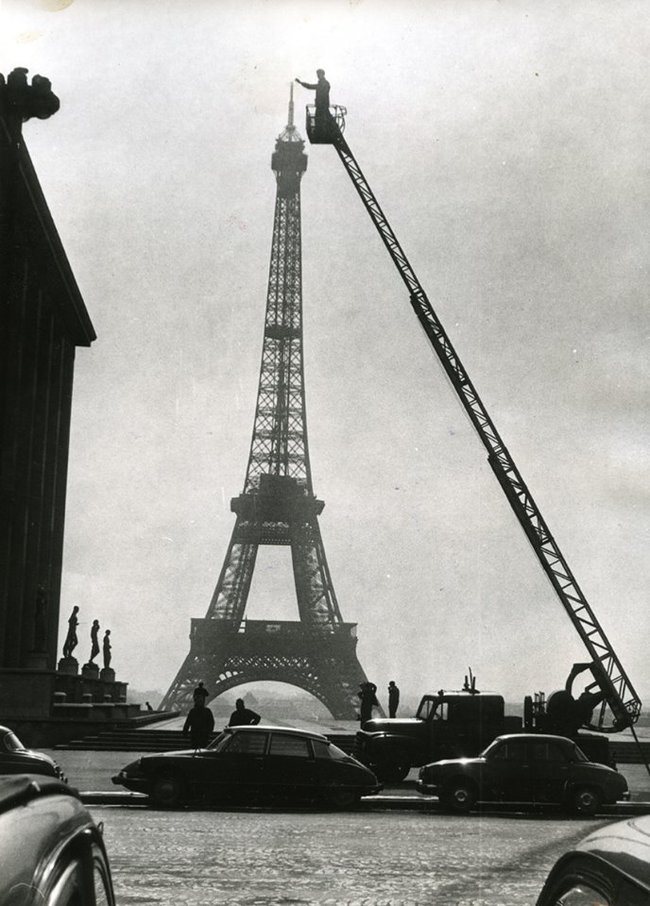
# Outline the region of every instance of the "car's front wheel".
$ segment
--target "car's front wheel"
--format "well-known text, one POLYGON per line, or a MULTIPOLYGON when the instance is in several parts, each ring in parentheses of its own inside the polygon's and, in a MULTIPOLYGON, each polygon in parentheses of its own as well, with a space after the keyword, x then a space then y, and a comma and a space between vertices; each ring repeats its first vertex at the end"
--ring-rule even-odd
POLYGON ((449 783, 443 788, 440 799, 444 806, 454 811, 466 813, 476 804, 477 798, 476 790, 470 782, 458 779, 449 783))
POLYGON ((573 793, 571 799, 571 807, 573 812, 582 816, 592 816, 596 813, 600 806, 602 801, 601 795, 597 789, 589 787, 582 787, 576 789, 573 793))
POLYGON ((163 774, 165 775, 158 775, 154 780, 151 790, 150 797, 157 806, 165 808, 172 808, 180 805, 183 799, 183 785, 179 778, 174 775, 163 774))

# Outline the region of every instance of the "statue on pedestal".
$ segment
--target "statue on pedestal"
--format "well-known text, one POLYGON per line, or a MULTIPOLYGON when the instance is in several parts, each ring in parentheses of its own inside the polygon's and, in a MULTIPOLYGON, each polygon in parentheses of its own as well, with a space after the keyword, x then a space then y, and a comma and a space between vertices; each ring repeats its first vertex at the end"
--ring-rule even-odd
POLYGON ((103 656, 104 666, 100 673, 100 679, 106 682, 115 682, 115 672, 110 666, 112 658, 112 654, 110 637, 111 633, 110 630, 106 630, 103 639, 103 656))
POLYGON ((99 620, 95 619, 92 624, 90 632, 91 642, 91 651, 88 664, 94 664, 94 658, 99 654, 100 650, 98 639, 98 635, 100 628, 99 620))
POLYGON ((68 632, 63 647, 63 658, 66 659, 72 657, 72 652, 78 643, 77 631, 78 621, 77 615, 80 607, 76 606, 76 604, 73 608, 72 613, 68 621, 68 632))
POLYGON ((110 666, 112 654, 111 656, 110 630, 106 630, 103 639, 103 654, 104 668, 108 669, 110 666))
POLYGON ((94 663, 94 658, 99 654, 100 648, 98 638, 100 627, 99 621, 95 619, 92 624, 90 631, 91 645, 91 650, 88 662, 82 666, 82 675, 88 678, 97 678, 99 674, 99 669, 98 665, 94 663))
POLYGON ((68 620, 68 629, 66 637, 63 644, 63 656, 58 663, 57 670, 61 673, 72 675, 78 675, 78 663, 72 654, 78 643, 77 631, 79 607, 75 605, 68 620))

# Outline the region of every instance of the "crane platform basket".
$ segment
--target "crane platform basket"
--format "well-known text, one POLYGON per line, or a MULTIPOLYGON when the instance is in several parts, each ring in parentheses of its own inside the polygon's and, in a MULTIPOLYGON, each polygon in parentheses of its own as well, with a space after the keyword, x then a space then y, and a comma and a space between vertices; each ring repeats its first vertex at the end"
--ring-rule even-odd
POLYGON ((306 130, 309 140, 313 144, 332 144, 337 135, 342 134, 345 128, 345 117, 348 111, 345 107, 337 105, 330 106, 327 113, 316 110, 316 105, 306 105, 306 130))

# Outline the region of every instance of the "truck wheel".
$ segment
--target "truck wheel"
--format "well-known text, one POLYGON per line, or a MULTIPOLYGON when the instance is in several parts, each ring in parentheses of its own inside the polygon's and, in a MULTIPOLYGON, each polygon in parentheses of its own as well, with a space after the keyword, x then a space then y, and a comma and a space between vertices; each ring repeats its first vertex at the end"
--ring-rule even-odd
POLYGON ((173 808, 181 804, 183 796, 183 787, 181 781, 176 777, 172 775, 160 775, 155 778, 151 791, 150 796, 155 805, 165 808, 173 808))
POLYGON ((410 761, 407 756, 401 754, 389 761, 383 762, 375 766, 375 773, 380 781, 385 782, 401 782, 406 778, 411 768, 410 761))
POLYGON ((583 816, 593 816, 597 811, 601 804, 601 795, 597 789, 586 787, 579 787, 573 793, 571 799, 572 811, 577 814, 583 816))
POLYGON ((472 784, 464 780, 460 779, 455 781, 451 781, 443 790, 440 798, 442 803, 445 807, 457 812, 467 813, 475 805, 477 798, 476 791, 472 784))

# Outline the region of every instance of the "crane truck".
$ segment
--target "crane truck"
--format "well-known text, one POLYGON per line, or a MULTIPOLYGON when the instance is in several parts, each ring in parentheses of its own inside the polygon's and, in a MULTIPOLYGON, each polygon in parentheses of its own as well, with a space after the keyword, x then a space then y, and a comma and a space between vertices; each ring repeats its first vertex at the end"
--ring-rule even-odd
MULTIPOLYGON (((311 144, 332 144, 408 291, 410 304, 486 452, 490 466, 556 594, 588 652, 590 660, 573 666, 564 690, 553 693, 546 702, 542 695, 525 702, 523 723, 519 718, 518 728, 561 733, 575 738, 581 728, 608 734, 633 726, 641 713, 641 701, 572 572, 468 374, 344 137, 346 108, 338 105, 329 108, 329 116, 317 115, 313 104, 306 107, 306 131, 311 144), (588 668, 594 680, 577 699, 572 694, 574 676, 588 668)), ((450 754, 474 755, 495 736, 515 728, 515 723, 504 714, 504 697, 478 692, 470 681, 462 691, 424 695, 412 724, 394 719, 367 721, 356 735, 355 752, 385 779, 404 776, 410 767, 450 754)), ((608 762, 606 738, 580 736, 580 744, 591 749, 590 756, 608 762)))

